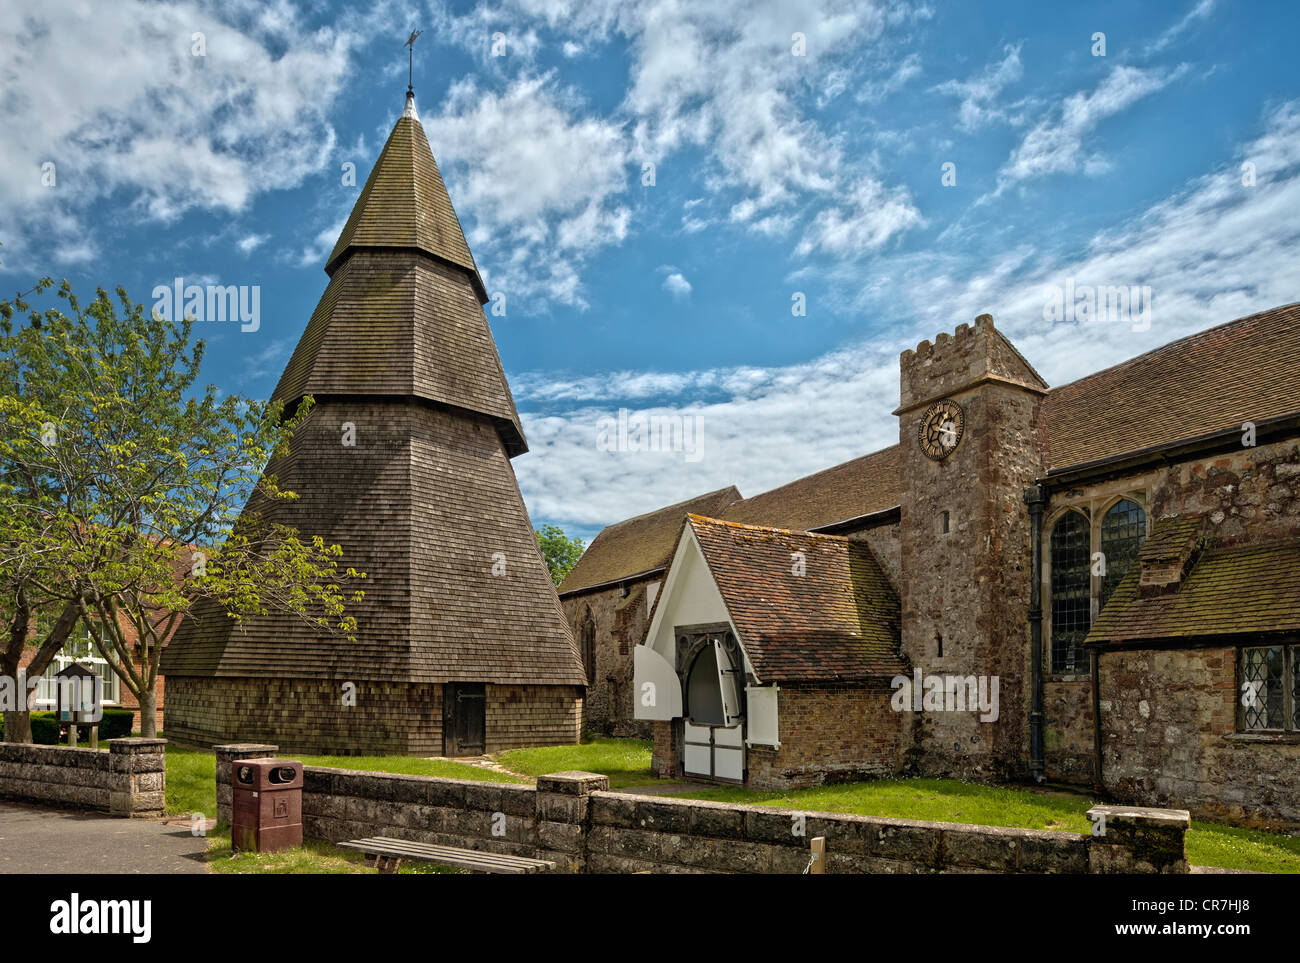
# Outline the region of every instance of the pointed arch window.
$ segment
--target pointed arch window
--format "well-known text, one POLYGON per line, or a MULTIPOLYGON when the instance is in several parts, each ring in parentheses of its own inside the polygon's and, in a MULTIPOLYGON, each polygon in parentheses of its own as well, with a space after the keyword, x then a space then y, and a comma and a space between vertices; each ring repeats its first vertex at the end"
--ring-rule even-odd
POLYGON ((1100 547, 1105 563, 1105 573, 1102 579, 1099 609, 1104 607, 1115 589, 1135 560, 1146 533, 1146 516, 1141 506, 1129 499, 1122 499, 1105 512, 1101 520, 1100 547))
POLYGON ((1071 510, 1061 516, 1053 527, 1050 539, 1051 579, 1051 663, 1053 672, 1077 672, 1086 668, 1087 658, 1081 644, 1090 627, 1091 613, 1090 526, 1087 518, 1081 512, 1071 510))
POLYGON ((588 607, 580 631, 580 645, 584 668, 589 684, 594 684, 595 680, 596 659, 595 640, 595 628, 594 619, 588 607))

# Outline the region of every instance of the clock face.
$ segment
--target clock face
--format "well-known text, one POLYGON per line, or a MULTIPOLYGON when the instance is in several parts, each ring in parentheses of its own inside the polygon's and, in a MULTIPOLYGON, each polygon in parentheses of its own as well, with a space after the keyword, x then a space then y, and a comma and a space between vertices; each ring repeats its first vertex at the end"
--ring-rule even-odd
POLYGON ((919 428, 919 441, 923 453, 933 460, 941 460, 948 456, 959 444, 964 430, 964 414, 962 409, 956 402, 949 400, 941 400, 928 407, 922 417, 919 428))

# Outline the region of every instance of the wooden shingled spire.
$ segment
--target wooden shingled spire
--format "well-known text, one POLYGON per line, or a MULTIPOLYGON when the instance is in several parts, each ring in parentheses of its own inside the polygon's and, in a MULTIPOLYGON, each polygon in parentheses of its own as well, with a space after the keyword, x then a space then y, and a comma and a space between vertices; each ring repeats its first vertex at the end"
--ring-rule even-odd
POLYGON ((366 571, 364 602, 350 608, 359 624, 357 643, 323 635, 285 616, 269 613, 238 626, 213 609, 198 607, 187 617, 167 651, 163 670, 168 677, 366 680, 415 684, 451 682, 585 686, 585 671, 541 555, 509 460, 528 449, 482 306, 484 287, 409 94, 406 109, 396 124, 325 267, 331 278, 274 392, 289 407, 308 394, 317 403, 293 438, 290 453, 267 468, 299 500, 269 505, 255 497, 246 508, 343 547, 342 564, 366 571), (348 424, 354 427, 355 445, 347 445, 348 424))

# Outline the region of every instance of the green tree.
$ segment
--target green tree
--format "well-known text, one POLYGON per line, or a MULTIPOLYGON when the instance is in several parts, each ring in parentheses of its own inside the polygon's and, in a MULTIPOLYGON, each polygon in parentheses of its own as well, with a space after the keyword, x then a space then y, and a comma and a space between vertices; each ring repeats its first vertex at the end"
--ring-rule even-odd
MULTIPOLYGON (((0 694, 3 698, 5 739, 12 742, 31 742, 30 718, 26 710, 30 687, 19 683, 19 666, 27 649, 35 650, 26 670, 29 681, 39 678, 70 636, 79 618, 78 595, 81 583, 64 579, 68 567, 59 547, 68 520, 60 514, 55 488, 43 478, 6 459, 0 458, 0 613, 7 630, 0 654, 0 694), (14 510, 15 499, 24 502, 23 510, 14 510)), ((6 350, 0 350, 0 400, 10 396, 20 379, 15 359, 7 349, 13 345, 11 334, 14 314, 31 310, 24 298, 47 290, 54 282, 42 277, 31 290, 8 301, 0 301, 0 333, 6 350)), ((89 473, 85 465, 72 464, 64 481, 66 487, 85 487, 89 482, 89 473)), ((0 416, 9 413, 4 400, 0 401, 0 416)), ((6 439, 10 433, 7 417, 3 421, 6 439)))
POLYGON ((71 604, 103 657, 140 704, 142 734, 154 735, 157 678, 162 646, 197 599, 211 599, 235 620, 274 609, 288 611, 322 630, 353 636, 356 621, 345 613, 346 602, 361 597, 346 585, 365 574, 340 567, 341 548, 264 519, 259 510, 296 497, 263 472, 272 456, 286 453, 290 436, 312 405, 309 399, 287 420, 279 403, 264 403, 195 386, 206 344, 191 341, 192 319, 177 324, 145 311, 117 288, 117 306, 103 289, 84 307, 64 281, 59 290, 68 312, 0 303, 0 414, 6 424, 0 440, 0 585, 10 595, 12 645, 18 617, 38 589, 40 603, 64 616, 71 604), (14 312, 26 313, 29 324, 13 327, 14 312))
POLYGON ((545 525, 535 533, 539 547, 555 585, 559 586, 581 556, 584 549, 584 543, 580 539, 568 537, 560 527, 552 525, 545 525))

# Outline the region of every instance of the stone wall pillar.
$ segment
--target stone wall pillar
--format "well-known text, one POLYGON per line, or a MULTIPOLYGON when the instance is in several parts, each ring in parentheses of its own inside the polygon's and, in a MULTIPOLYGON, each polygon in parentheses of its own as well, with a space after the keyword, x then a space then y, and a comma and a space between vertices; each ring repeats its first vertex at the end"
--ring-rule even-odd
POLYGON ((1094 827, 1089 856, 1090 872, 1127 874, 1148 873, 1185 874, 1189 872, 1185 849, 1185 834, 1190 825, 1190 816, 1187 810, 1160 809, 1099 805, 1090 809, 1087 814, 1094 827))
POLYGON ((606 775, 580 771, 567 771, 538 776, 535 800, 537 838, 543 847, 571 855, 578 865, 577 872, 584 872, 587 860, 587 843, 590 826, 590 793, 609 790, 609 781, 606 775))
POLYGON ((216 768, 217 824, 228 825, 232 820, 233 799, 232 780, 232 761, 239 759, 245 759, 274 757, 278 750, 278 745, 249 743, 217 745, 213 747, 216 757, 216 768))
POLYGON ((109 811, 112 815, 130 818, 162 815, 165 809, 165 738, 115 738, 107 741, 109 752, 109 811))

